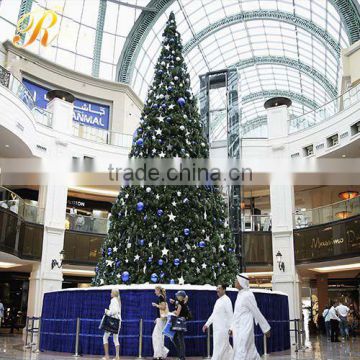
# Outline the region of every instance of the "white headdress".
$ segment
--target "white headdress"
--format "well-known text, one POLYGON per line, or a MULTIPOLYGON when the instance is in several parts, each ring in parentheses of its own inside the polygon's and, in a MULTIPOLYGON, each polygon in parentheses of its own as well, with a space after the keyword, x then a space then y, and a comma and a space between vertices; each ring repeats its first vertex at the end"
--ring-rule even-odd
POLYGON ((240 285, 243 289, 249 289, 249 278, 245 275, 247 274, 242 273, 242 274, 237 275, 237 279, 240 285))

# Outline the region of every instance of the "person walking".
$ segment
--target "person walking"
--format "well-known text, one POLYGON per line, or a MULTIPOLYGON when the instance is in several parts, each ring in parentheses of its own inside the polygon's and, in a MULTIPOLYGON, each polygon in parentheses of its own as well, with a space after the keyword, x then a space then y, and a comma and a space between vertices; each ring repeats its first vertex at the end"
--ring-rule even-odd
POLYGON ((325 325, 325 333, 327 338, 330 339, 331 337, 331 332, 330 315, 330 310, 328 306, 326 306, 324 310, 322 315, 324 319, 325 325))
POLYGON ((226 294, 226 285, 217 285, 217 292, 218 298, 215 304, 213 311, 211 315, 203 327, 203 332, 206 332, 211 324, 213 325, 213 351, 212 360, 227 360, 233 358, 233 350, 229 342, 229 331, 233 315, 233 309, 232 304, 230 298, 226 294))
POLYGON ((169 311, 168 306, 166 299, 166 290, 160 286, 155 286, 155 293, 158 298, 157 303, 152 303, 152 306, 158 308, 159 311, 158 316, 155 321, 155 326, 152 335, 152 341, 154 353, 153 358, 155 360, 166 359, 167 355, 168 355, 169 351, 164 344, 164 339, 163 330, 166 324, 167 315, 169 311))
POLYGON ((340 320, 340 324, 339 322, 341 336, 347 339, 349 338, 349 334, 348 317, 350 311, 349 307, 348 307, 340 302, 339 301, 339 305, 336 308, 337 313, 340 320))
POLYGON ((2 320, 4 317, 4 306, 1 300, 0 301, 0 329, 2 325, 2 320))
POLYGON ((260 357, 255 346, 254 320, 259 324, 262 331, 269 338, 271 328, 267 321, 258 308, 254 294, 250 291, 249 284, 249 280, 246 274, 241 274, 236 277, 235 286, 239 291, 237 296, 233 318, 229 333, 229 334, 233 336, 234 356, 233 360, 260 360, 260 357))
POLYGON ((331 342, 340 342, 339 337, 339 326, 340 318, 337 316, 336 307, 337 304, 334 300, 330 309, 329 314, 331 329, 331 342))
MULTIPOLYGON (((113 333, 113 339, 116 351, 116 355, 115 360, 120 360, 120 354, 119 333, 120 331, 122 318, 121 317, 121 301, 119 291, 118 289, 112 289, 111 294, 111 301, 108 309, 105 310, 105 314, 109 316, 120 320, 120 323, 118 333, 113 333)), ((103 337, 103 341, 105 356, 101 359, 105 360, 109 360, 109 349, 108 340, 111 334, 111 333, 106 330, 103 337)))
MULTIPOLYGON (((191 315, 190 311, 188 307, 188 298, 185 291, 179 291, 175 294, 176 298, 175 305, 175 311, 172 313, 177 317, 182 318, 185 320, 191 320, 191 315)), ((175 334, 174 337, 173 342, 177 351, 178 356, 179 360, 184 360, 186 351, 185 344, 184 335, 184 331, 175 330, 175 334)))

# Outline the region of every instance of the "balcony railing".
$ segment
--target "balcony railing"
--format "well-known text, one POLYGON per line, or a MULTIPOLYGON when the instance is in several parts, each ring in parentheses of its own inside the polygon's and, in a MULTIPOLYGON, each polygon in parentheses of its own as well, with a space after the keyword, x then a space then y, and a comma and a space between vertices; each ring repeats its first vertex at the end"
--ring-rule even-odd
POLYGON ((271 231, 271 216, 269 215, 246 215, 242 216, 242 231, 271 231))
POLYGON ((92 216, 86 216, 78 214, 66 214, 66 229, 69 230, 83 232, 101 234, 106 234, 108 229, 108 218, 99 218, 92 216))
POLYGON ((17 97, 33 112, 34 118, 37 123, 51 127, 52 125, 52 114, 46 110, 36 107, 34 99, 31 93, 22 82, 18 79, 10 72, 4 68, 5 67, 0 66, 0 85, 1 85, 7 88, 17 97))
POLYGON ((0 207, 3 209, 7 209, 11 212, 18 215, 26 221, 32 223, 43 224, 44 218, 44 209, 34 205, 28 203, 23 199, 9 189, 0 186, 0 207))
POLYGON ((293 119, 289 120, 288 124, 288 128, 289 134, 291 134, 314 126, 328 120, 333 116, 342 111, 347 109, 353 105, 360 102, 360 84, 359 84, 344 93, 343 94, 315 110, 309 112, 293 119))
POLYGON ((73 135, 81 138, 99 143, 129 148, 132 145, 133 135, 123 134, 115 131, 109 130, 100 129, 88 126, 83 125, 78 123, 73 123, 73 135))
POLYGON ((298 210, 294 215, 294 228, 297 229, 324 224, 335 221, 346 219, 360 214, 360 197, 355 197, 355 198, 347 200, 342 201, 328 205, 316 208, 305 210, 298 210))

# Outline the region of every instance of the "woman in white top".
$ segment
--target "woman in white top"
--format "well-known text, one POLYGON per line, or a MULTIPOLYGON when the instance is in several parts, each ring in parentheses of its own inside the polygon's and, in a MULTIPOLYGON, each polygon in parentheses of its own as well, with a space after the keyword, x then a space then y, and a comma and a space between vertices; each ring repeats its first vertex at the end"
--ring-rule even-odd
MULTIPOLYGON (((118 289, 113 289, 111 293, 111 300, 109 308, 105 310, 105 314, 112 317, 119 319, 120 321, 119 331, 121 327, 121 301, 119 291, 118 289)), ((105 331, 103 338, 104 349, 105 353, 105 357, 103 357, 103 360, 109 360, 109 350, 108 341, 110 334, 111 336, 110 332, 105 331)), ((120 351, 119 336, 119 332, 117 333, 118 334, 113 334, 113 340, 115 345, 116 351, 116 355, 115 360, 120 360, 120 356, 119 355, 120 351)))

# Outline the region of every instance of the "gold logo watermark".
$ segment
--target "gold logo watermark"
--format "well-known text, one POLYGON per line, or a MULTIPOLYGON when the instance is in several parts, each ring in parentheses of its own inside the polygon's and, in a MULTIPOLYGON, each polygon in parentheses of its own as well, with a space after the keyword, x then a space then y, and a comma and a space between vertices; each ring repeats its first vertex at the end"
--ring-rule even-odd
POLYGON ((13 38, 13 44, 18 47, 26 47, 32 44, 40 36, 40 44, 45 47, 49 46, 54 40, 57 37, 58 33, 57 33, 50 38, 50 33, 49 29, 53 28, 56 24, 58 20, 58 14, 53 10, 35 11, 24 14, 18 21, 17 26, 17 34, 13 38), (22 43, 24 35, 29 33, 30 35, 25 43, 22 43), (40 12, 42 13, 40 18, 34 16, 40 12))

